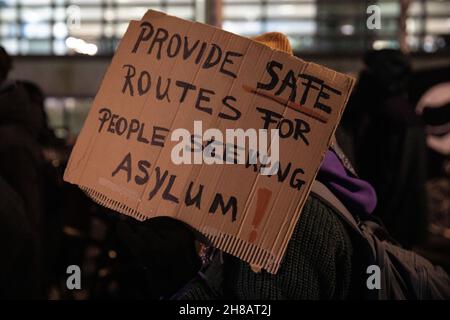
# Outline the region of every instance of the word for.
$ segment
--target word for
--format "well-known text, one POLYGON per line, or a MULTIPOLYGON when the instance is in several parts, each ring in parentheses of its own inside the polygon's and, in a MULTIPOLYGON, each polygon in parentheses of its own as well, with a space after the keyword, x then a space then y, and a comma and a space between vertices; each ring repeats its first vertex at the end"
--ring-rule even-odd
POLYGON ((263 126, 264 129, 269 129, 271 124, 275 124, 277 130, 278 128, 280 138, 288 138, 292 137, 295 141, 300 139, 307 145, 309 145, 309 141, 307 135, 311 132, 309 123, 302 119, 297 119, 292 120, 288 118, 284 118, 283 115, 274 111, 260 107, 257 107, 256 110, 262 114, 261 119, 264 121, 263 126))

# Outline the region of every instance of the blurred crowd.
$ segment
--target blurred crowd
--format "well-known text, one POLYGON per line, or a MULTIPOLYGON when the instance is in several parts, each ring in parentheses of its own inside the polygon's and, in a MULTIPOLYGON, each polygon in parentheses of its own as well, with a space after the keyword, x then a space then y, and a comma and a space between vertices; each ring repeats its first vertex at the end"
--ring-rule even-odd
POLYGON ((406 248, 413 248, 426 242, 429 231, 448 239, 450 227, 450 98, 450 66, 413 72, 409 57, 396 50, 382 50, 367 52, 363 58, 365 67, 359 76, 357 85, 345 111, 339 130, 342 142, 353 162, 359 175, 365 180, 369 181, 376 190, 378 201, 375 214, 382 219, 390 233, 406 248))
MULTIPOLYGON (((163 244, 171 246, 170 237, 185 232, 183 228, 166 230, 156 219, 154 223, 145 227, 94 203, 77 187, 63 182, 64 169, 72 147, 68 141, 56 137, 48 123, 44 106, 46 97, 38 85, 30 81, 9 78, 14 60, 0 47, 0 250, 2 257, 0 268, 0 298, 82 299, 133 298, 158 298, 171 292, 198 270, 201 262, 180 266, 182 258, 167 254, 163 244), (68 290, 66 285, 67 269, 72 264, 82 268, 82 290, 68 290), (136 258, 135 249, 143 242, 135 237, 144 237, 149 255, 136 258), (144 261, 156 256, 162 258, 144 261)), ((378 203, 375 213, 384 223, 395 239, 407 249, 425 245, 431 236, 450 241, 450 65, 430 70, 414 71, 408 56, 396 50, 368 51, 364 56, 364 68, 359 75, 358 81, 337 132, 337 139, 360 176, 371 183, 376 190, 378 203)), ((196 252, 180 251, 193 256, 196 252)))

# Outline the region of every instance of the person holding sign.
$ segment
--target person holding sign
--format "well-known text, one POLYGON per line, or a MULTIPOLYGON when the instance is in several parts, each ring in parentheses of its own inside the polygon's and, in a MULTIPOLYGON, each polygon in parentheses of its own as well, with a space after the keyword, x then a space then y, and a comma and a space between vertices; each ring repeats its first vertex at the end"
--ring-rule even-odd
MULTIPOLYGON (((216 299, 220 298, 249 299, 345 299, 350 297, 353 277, 356 272, 352 258, 353 246, 345 226, 333 210, 316 196, 310 195, 295 228, 279 271, 274 275, 253 266, 236 257, 202 245, 201 253, 203 264, 201 271, 183 287, 174 292, 174 285, 172 280, 169 289, 164 291, 164 298, 181 299, 216 299)), ((367 183, 357 178, 350 167, 344 168, 341 152, 330 149, 326 154, 317 178, 324 184, 349 208, 368 215, 374 210, 376 198, 373 188, 367 183)), ((182 232, 180 237, 164 237, 170 246, 180 248, 180 252, 172 252, 177 255, 178 271, 184 275, 178 277, 179 281, 187 278, 185 264, 192 274, 198 259, 193 253, 194 245, 193 238, 182 232)), ((123 233, 126 242, 132 237, 135 254, 140 258, 145 257, 146 261, 161 261, 160 257, 154 256, 153 246, 145 242, 149 235, 143 230, 139 232, 133 231, 123 233)), ((288 38, 281 33, 268 33, 253 39, 270 47, 292 54, 292 50, 288 38)), ((176 230, 182 227, 178 221, 167 218, 164 222, 166 228, 176 230)), ((153 220, 147 220, 147 231, 152 229, 153 220)), ((176 270, 172 270, 173 274, 177 274, 176 270)), ((357 294, 355 290, 351 294, 357 294)))

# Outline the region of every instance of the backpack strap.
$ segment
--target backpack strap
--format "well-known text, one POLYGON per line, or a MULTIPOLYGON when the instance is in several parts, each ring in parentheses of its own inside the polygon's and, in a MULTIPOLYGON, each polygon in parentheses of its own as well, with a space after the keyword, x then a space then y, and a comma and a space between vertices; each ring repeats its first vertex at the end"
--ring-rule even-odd
POLYGON ((374 240, 375 231, 380 228, 378 224, 370 221, 371 220, 364 220, 361 222, 357 221, 354 216, 336 196, 329 190, 327 186, 317 180, 314 180, 311 190, 311 195, 321 200, 336 212, 339 216, 357 235, 363 239, 366 244, 372 258, 378 257, 377 256, 376 244, 374 240))
MULTIPOLYGON (((337 197, 323 184, 317 180, 312 183, 311 194, 322 201, 332 209, 344 221, 347 226, 351 228, 360 239, 359 243, 363 249, 362 258, 363 260, 368 262, 363 264, 365 268, 367 265, 376 264, 377 259, 375 258, 380 256, 376 249, 376 244, 367 230, 365 224, 365 222, 361 224, 357 222, 357 221, 353 215, 337 197)), ((362 288, 364 297, 370 300, 377 300, 385 298, 385 290, 378 290, 370 291, 362 288)))

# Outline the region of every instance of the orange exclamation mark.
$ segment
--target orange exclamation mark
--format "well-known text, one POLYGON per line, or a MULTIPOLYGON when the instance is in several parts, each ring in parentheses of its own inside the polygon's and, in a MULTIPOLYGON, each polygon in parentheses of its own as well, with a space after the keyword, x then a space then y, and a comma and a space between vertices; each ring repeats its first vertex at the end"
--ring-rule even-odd
POLYGON ((257 201, 255 213, 252 223, 253 228, 251 232, 249 237, 249 241, 252 243, 256 240, 257 236, 257 230, 266 212, 267 207, 269 203, 272 193, 269 189, 263 188, 262 189, 258 189, 257 194, 257 201))

